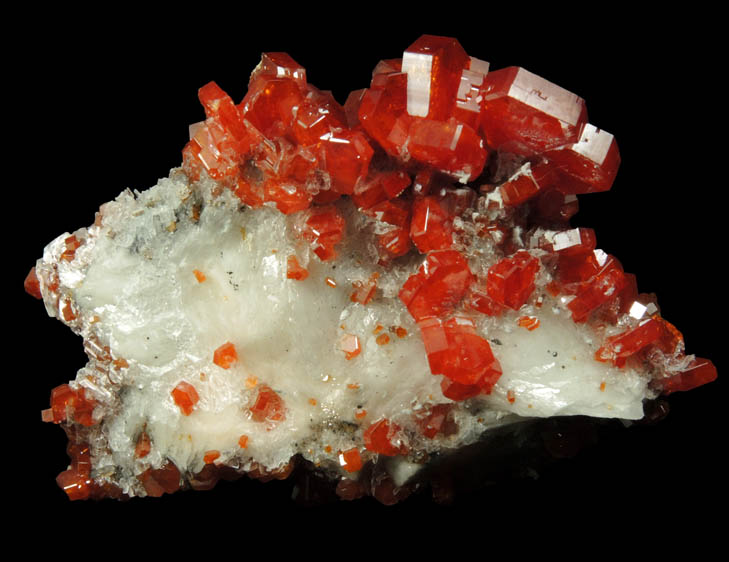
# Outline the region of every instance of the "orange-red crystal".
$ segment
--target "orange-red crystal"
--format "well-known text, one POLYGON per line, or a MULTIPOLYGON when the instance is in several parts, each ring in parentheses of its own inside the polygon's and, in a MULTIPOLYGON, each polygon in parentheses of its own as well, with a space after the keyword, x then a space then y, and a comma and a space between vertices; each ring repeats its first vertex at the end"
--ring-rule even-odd
POLYGON ((87 427, 94 425, 93 412, 96 405, 95 401, 86 395, 86 389, 83 387, 76 389, 67 384, 62 384, 51 391, 51 404, 49 416, 47 416, 47 421, 51 421, 55 423, 59 423, 67 421, 73 421, 87 427))
POLYGON ((359 355, 361 351, 361 347, 358 336, 351 334, 344 334, 339 341, 339 346, 340 350, 344 352, 346 360, 350 360, 359 355))
POLYGON ((308 278, 309 274, 308 270, 304 268, 300 265, 296 256, 295 255, 291 255, 287 257, 287 279, 293 279, 298 281, 302 281, 308 278))
POLYGON ((174 401, 180 409, 185 416, 191 415, 195 405, 199 400, 199 396, 194 386, 185 381, 180 381, 171 392, 174 401))
POLYGON ((348 472, 357 472, 362 468, 363 462, 359 450, 356 448, 352 448, 339 453, 339 462, 342 469, 348 472))
POLYGON ((717 371, 715 366, 710 360, 703 358, 696 358, 685 370, 662 381, 661 385, 663 390, 663 394, 667 395, 677 391, 687 391, 716 380, 717 376, 717 371))
POLYGON ((459 252, 452 250, 446 250, 429 254, 417 273, 408 278, 398 295, 416 321, 443 315, 453 311, 466 294, 469 287, 475 280, 464 257, 459 252))
POLYGON ((40 283, 36 274, 35 267, 32 267, 26 277, 24 281, 24 288, 26 292, 37 299, 42 299, 42 294, 40 288, 40 283))
POLYGON ((164 493, 171 494, 180 489, 181 481, 181 475, 179 470, 172 462, 168 461, 158 469, 149 468, 140 474, 138 478, 142 483, 147 494, 152 497, 161 497, 164 493))
POLYGON ((258 390, 255 402, 250 409, 251 415, 254 420, 258 422, 270 421, 279 422, 284 420, 286 411, 284 401, 273 389, 266 385, 261 385, 258 390))
POLYGON ((402 441, 400 436, 401 428, 396 424, 392 423, 386 419, 381 419, 370 425, 365 431, 363 437, 365 447, 370 451, 387 456, 394 456, 407 453, 407 448, 402 441))
POLYGON ((238 359, 237 351, 234 344, 230 342, 226 342, 214 351, 213 362, 217 365, 224 369, 229 369, 238 359))
POLYGON ((306 216, 301 234, 303 238, 309 242, 314 253, 323 261, 329 261, 336 257, 335 246, 340 243, 344 235, 345 221, 338 209, 332 205, 313 207, 306 211, 306 216))
MULTIPOLYGON (((502 374, 500 364, 493 354, 489 342, 477 334, 475 326, 469 318, 453 317, 446 321, 436 318, 428 318, 418 323, 425 346, 431 372, 435 374, 442 374, 452 381, 461 385, 477 386, 485 392, 489 392, 502 374)), ((460 393, 467 389, 459 389, 460 393)))
POLYGON ((517 310, 524 305, 533 292, 535 277, 540 268, 539 261, 526 251, 520 251, 511 257, 503 259, 489 269, 487 277, 487 291, 490 298, 502 305, 517 310))

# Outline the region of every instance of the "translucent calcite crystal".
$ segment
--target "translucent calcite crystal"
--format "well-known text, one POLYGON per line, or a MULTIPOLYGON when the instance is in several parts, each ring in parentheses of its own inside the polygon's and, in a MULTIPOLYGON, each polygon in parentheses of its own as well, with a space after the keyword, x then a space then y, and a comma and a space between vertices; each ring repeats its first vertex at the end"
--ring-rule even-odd
POLYGON ((304 69, 286 53, 265 53, 250 78, 248 92, 238 104, 213 82, 199 89, 206 120, 192 125, 180 167, 145 193, 125 192, 100 208, 94 224, 52 241, 25 280, 25 291, 44 301, 47 311, 82 336, 89 361, 70 382, 54 389, 42 420, 62 425, 69 436, 71 464, 56 480, 71 499, 164 495, 182 488, 209 489, 219 480, 245 475, 263 479, 286 478, 299 463, 331 477, 341 498, 370 494, 388 504, 412 492, 429 460, 457 451, 504 426, 530 419, 572 415, 639 420, 644 416, 644 401, 709 382, 717 376, 711 361, 686 354, 681 333, 660 315, 653 297, 639 293, 635 277, 625 272, 617 258, 600 250, 594 230, 570 227, 577 194, 606 191, 616 177, 620 160, 615 137, 589 123, 583 99, 522 68, 489 69, 489 63, 469 56, 454 38, 422 36, 401 57, 378 63, 368 88, 351 93, 344 106, 309 83, 304 69))

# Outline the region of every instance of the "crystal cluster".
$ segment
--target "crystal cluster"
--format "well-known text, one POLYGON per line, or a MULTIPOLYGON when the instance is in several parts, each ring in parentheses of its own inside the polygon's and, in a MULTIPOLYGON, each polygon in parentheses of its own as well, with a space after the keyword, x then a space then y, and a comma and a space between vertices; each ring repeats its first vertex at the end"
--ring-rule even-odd
POLYGON ((126 192, 101 207, 93 225, 54 239, 25 280, 25 291, 44 301, 47 311, 82 336, 89 361, 73 381, 55 388, 42 420, 62 425, 69 437, 70 466, 56 479, 71 499, 164 495, 182 488, 209 489, 222 477, 286 478, 298 462, 331 477, 341 498, 352 499, 369 493, 385 504, 400 500, 418 486, 417 475, 429 460, 475 442, 487 431, 528 419, 577 414, 606 418, 641 419, 644 400, 694 388, 717 378, 712 362, 686 354, 681 333, 660 315, 653 295, 639 294, 636 280, 615 257, 599 249, 592 229, 569 227, 580 194, 609 190, 621 162, 614 136, 589 123, 583 99, 517 66, 492 71, 487 62, 469 56, 455 39, 425 35, 406 49, 401 59, 382 60, 374 69, 370 87, 352 92, 344 105, 307 82, 305 70, 286 53, 265 53, 250 78, 248 93, 238 105, 212 81, 198 91, 207 119, 191 126, 181 166, 145 193, 126 192))

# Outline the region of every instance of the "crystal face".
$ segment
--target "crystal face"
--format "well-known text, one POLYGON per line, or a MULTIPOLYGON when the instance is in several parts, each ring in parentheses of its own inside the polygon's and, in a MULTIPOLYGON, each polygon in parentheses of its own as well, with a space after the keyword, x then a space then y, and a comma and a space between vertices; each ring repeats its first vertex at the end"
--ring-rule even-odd
MULTIPOLYGON (((410 67, 404 64, 378 76, 406 75, 404 112, 389 104, 393 124, 382 143, 369 116, 354 126, 326 94, 309 89, 302 71, 268 71, 269 67, 299 66, 283 57, 271 56, 255 73, 246 100, 237 106, 213 85, 200 90, 207 120, 196 128, 184 153, 183 169, 137 202, 125 195, 101 212, 98 229, 63 237, 36 267, 39 290, 57 317, 84 336, 93 352, 92 362, 51 405, 53 421, 73 429, 78 450, 60 483, 71 499, 121 495, 158 495, 198 484, 207 466, 238 465, 265 478, 284 476, 292 456, 317 464, 341 481, 354 480, 367 463, 391 457, 392 479, 414 464, 415 452, 455 448, 503 422, 466 420, 467 405, 478 404, 508 420, 571 413, 639 419, 642 400, 712 380, 711 363, 684 355, 682 341, 635 290, 617 259, 597 250, 594 239, 541 211, 550 195, 566 196, 607 189, 618 168, 613 139, 594 148, 585 123, 579 136, 531 143, 528 151, 522 134, 505 150, 480 122, 471 123, 458 113, 459 86, 428 92, 435 108, 422 115, 410 111, 410 67), (169 398, 164 408, 181 432, 184 422, 196 439, 209 414, 235 421, 221 435, 209 436, 182 453, 152 422, 154 411, 136 412, 134 436, 119 427, 137 405, 144 404, 153 379, 139 396, 122 399, 118 388, 89 378, 94 368, 122 388, 149 367, 169 398), (564 341, 575 342, 575 354, 590 367, 579 376, 529 378, 534 358, 499 350, 492 340, 549 349, 564 341), (170 281, 127 290, 121 263, 134 257, 133 246, 100 241, 111 232, 123 237, 144 231, 152 237, 143 248, 170 281), (378 404, 366 368, 382 363, 381 353, 409 363, 410 380, 392 385, 405 395, 394 404, 378 404), (529 163, 536 188, 517 202, 502 195, 513 174, 502 180, 489 167, 506 153, 516 155, 520 170, 529 163), (135 306, 149 289, 158 292, 154 318, 184 319, 176 332, 145 317, 125 342, 119 327, 124 319, 150 313, 135 306), (142 466, 102 455, 101 427, 125 439, 147 464, 142 466), (338 419, 356 424, 346 439, 302 422, 304 413, 326 407, 338 419), (282 424, 313 437, 310 452, 280 441, 275 451, 258 448, 256 437, 280 438, 282 424), (210 324, 224 325, 238 294, 245 291, 248 301, 263 299, 260 309, 234 309, 243 315, 230 330, 204 336, 210 324), (286 345, 257 344, 291 319, 298 323, 285 343, 297 347, 295 360, 283 361, 286 345), (437 421, 423 427, 420 413, 442 407, 456 433, 446 436, 437 421), (172 381, 172 365, 191 349, 202 352, 172 381), (566 384, 565 405, 542 395, 537 390, 566 384), (582 389, 593 384, 595 396, 609 397, 591 411, 582 389), (132 342, 147 330, 159 339, 138 352, 132 342), (120 480, 100 475, 100 460, 119 466, 120 480), (306 306, 313 298, 338 309, 335 316, 306 306), (287 386, 270 364, 303 383, 287 386), (336 374, 313 372, 331 360, 334 355, 336 374), (124 299, 103 288, 110 281, 117 282, 124 299), (142 223, 144 214, 155 216, 164 228, 142 223), (335 388, 313 388, 329 375, 335 388), (526 207, 534 212, 528 224, 519 215, 526 207), (205 240, 216 238, 215 252, 205 250, 205 240), (276 317, 267 327, 259 322, 272 311, 276 317), (339 400, 345 389, 360 395, 339 400), (528 233, 516 241, 515 226, 528 233), (222 264, 211 258, 223 250, 222 264), (164 262, 169 250, 175 263, 164 262), (73 274, 85 280, 74 285, 73 274)), ((381 91, 376 75, 368 91, 395 98, 402 80, 384 80, 381 91)), ((456 85, 472 67, 465 58, 456 85)), ((27 292, 37 293, 31 276, 27 292)))

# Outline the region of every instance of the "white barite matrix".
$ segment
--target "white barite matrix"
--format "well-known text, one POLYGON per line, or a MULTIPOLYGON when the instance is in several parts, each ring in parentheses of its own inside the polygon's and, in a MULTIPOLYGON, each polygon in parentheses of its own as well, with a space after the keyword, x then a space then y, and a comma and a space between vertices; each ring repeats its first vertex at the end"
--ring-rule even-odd
MULTIPOLYGON (((651 395, 646 375, 593 360, 598 344, 590 327, 573 323, 567 308, 543 289, 552 277, 543 271, 529 304, 498 318, 476 315, 479 334, 489 340, 504 372, 490 395, 456 403, 442 396, 439 376, 432 376, 418 328, 397 295, 400 285, 422 265, 422 255, 387 269, 369 265, 368 252, 374 234, 349 202, 339 204, 349 226, 335 263, 321 263, 294 233, 295 215, 286 216, 273 209, 243 209, 234 195, 207 178, 191 185, 178 169, 168 178, 143 193, 126 192, 102 207, 100 224, 73 233, 82 243, 71 262, 62 259, 68 232, 50 243, 36 266, 49 315, 59 316, 55 295, 61 295, 61 307, 71 306, 76 318, 67 323, 75 331, 129 365, 101 375, 93 356, 71 385, 84 388, 97 404, 93 414, 96 423, 88 429, 90 452, 96 477, 110 479, 129 495, 147 495, 138 474, 171 460, 183 474, 202 471, 206 451, 220 451, 218 461, 246 470, 254 463, 275 470, 297 454, 327 469, 352 477, 340 467, 337 452, 359 446, 364 460, 376 456, 362 447, 362 433, 369 423, 384 418, 399 424, 410 450, 435 451, 458 448, 474 441, 487 429, 531 417, 581 414, 600 417, 642 418, 642 401, 651 395), (418 432, 416 413, 444 402, 452 405, 458 433, 429 439, 418 432), (254 421, 248 412, 260 384, 271 386, 285 402, 286 420, 274 424, 254 421), (193 385, 200 397, 191 415, 184 415, 170 393, 181 380, 193 385), (354 281, 366 281, 376 269, 380 274, 376 297, 366 305, 350 301, 354 281), (235 345, 239 359, 227 370, 213 363, 213 351, 228 341, 235 345), (287 256, 294 254, 308 267, 309 277, 302 281, 287 278, 287 256), (345 333, 358 336, 362 352, 348 361, 338 342, 345 333), (391 333, 388 345, 376 344, 376 326, 405 328, 407 336, 400 338, 391 333), (140 459, 135 456, 135 446, 143 429, 151 440, 151 453, 140 459), (538 317, 541 327, 530 331, 518 325, 517 318, 526 315, 538 317), (55 270, 61 285, 54 293, 46 289, 55 270), (245 450, 238 445, 241 435, 249 437, 245 450), (193 270, 204 273, 205 281, 199 282, 193 270)), ((488 239, 462 236, 474 272, 487 270, 499 258, 488 239)), ((404 456, 391 458, 402 478, 410 477, 421 467, 404 456)), ((467 224, 478 216, 477 206, 463 214, 462 233, 475 230, 467 224)))

